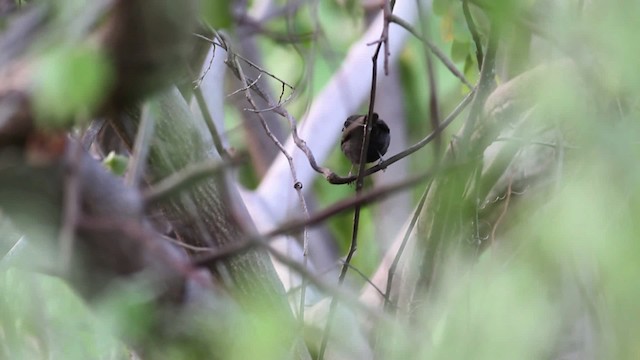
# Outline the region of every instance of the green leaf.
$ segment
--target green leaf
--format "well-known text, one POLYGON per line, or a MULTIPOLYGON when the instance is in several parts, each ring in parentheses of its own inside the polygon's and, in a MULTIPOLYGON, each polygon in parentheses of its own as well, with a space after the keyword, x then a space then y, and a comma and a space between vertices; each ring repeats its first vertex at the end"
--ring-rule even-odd
POLYGON ((128 164, 128 157, 116 154, 113 150, 103 159, 103 164, 109 171, 118 176, 123 176, 127 170, 128 164))
POLYGON ((85 116, 99 106, 108 92, 112 81, 113 70, 110 63, 104 55, 95 49, 84 46, 69 46, 54 50, 44 55, 41 61, 36 65, 35 74, 34 94, 37 124, 42 127, 49 128, 70 127, 78 116, 85 116))
POLYGON ((461 62, 465 61, 472 51, 471 43, 462 41, 455 39, 452 45, 451 52, 452 60, 455 62, 461 62))
POLYGON ((477 67, 477 63, 476 59, 475 54, 470 54, 472 55, 467 56, 464 66, 464 74, 468 81, 473 84, 477 83, 479 79, 479 71, 477 67))

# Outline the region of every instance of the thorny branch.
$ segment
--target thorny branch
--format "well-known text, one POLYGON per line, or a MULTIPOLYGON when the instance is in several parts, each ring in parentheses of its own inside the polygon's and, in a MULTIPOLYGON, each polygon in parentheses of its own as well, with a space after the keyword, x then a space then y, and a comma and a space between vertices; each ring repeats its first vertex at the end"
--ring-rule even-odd
POLYGON ((283 106, 286 101, 282 102, 276 102, 268 96, 265 92, 261 90, 258 84, 250 84, 254 81, 249 78, 241 76, 239 66, 237 61, 229 60, 235 57, 242 60, 259 71, 268 75, 281 82, 285 87, 293 88, 285 82, 279 79, 274 75, 262 69, 256 65, 234 53, 230 48, 229 43, 224 35, 217 31, 216 36, 218 41, 216 42, 200 35, 197 37, 205 39, 215 46, 219 46, 227 52, 228 58, 225 64, 231 69, 235 76, 241 80, 246 86, 257 93, 270 107, 266 109, 255 109, 254 112, 267 111, 273 111, 287 119, 289 123, 293 140, 297 147, 305 154, 309 161, 311 167, 317 172, 321 174, 328 179, 336 176, 330 169, 318 165, 312 152, 307 146, 305 141, 299 137, 297 129, 297 121, 283 106))

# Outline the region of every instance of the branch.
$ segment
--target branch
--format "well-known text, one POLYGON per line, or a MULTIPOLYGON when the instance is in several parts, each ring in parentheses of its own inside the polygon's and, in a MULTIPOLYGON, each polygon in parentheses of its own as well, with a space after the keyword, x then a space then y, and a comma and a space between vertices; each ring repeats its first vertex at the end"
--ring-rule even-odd
POLYGON ((489 42, 483 63, 483 67, 480 73, 480 78, 477 91, 474 98, 468 117, 463 129, 462 136, 462 147, 466 153, 470 150, 469 144, 471 135, 475 129, 476 123, 483 113, 482 111, 488 98, 495 86, 495 67, 498 42, 498 25, 494 23, 489 36, 489 42))
POLYGON ((144 202, 147 206, 153 205, 158 202, 161 202, 184 191, 209 177, 221 174, 226 169, 238 163, 238 160, 225 161, 210 160, 195 164, 190 164, 185 168, 165 178, 145 191, 143 194, 144 202))
MULTIPOLYGON (((309 214, 306 202, 302 190, 304 185, 298 180, 296 168, 293 163, 293 159, 281 143, 270 130, 265 118, 261 112, 256 113, 266 134, 276 146, 282 154, 286 157, 290 167, 291 177, 294 183, 294 188, 300 202, 300 209, 305 219, 308 219, 309 214)), ((308 234, 307 229, 305 226, 302 230, 302 236, 304 263, 305 269, 307 265, 308 245, 308 234)), ((306 285, 303 283, 301 291, 299 313, 301 324, 304 324, 304 311, 305 301, 306 285)), ((246 87, 244 91, 247 99, 253 108, 257 110, 257 106, 251 94, 250 87, 246 87)), ((233 58, 233 60, 243 83, 247 83, 247 80, 242 69, 239 64, 237 58, 233 58)))
POLYGON ((422 41, 425 45, 445 66, 453 75, 459 79, 470 89, 474 87, 466 78, 463 73, 459 71, 455 65, 438 47, 425 37, 421 35, 406 21, 402 18, 396 15, 390 15, 390 21, 400 26, 409 32, 418 39, 422 41))
POLYGON ((433 173, 427 172, 385 187, 379 187, 351 198, 340 201, 315 214, 311 214, 308 219, 301 219, 290 221, 275 229, 260 235, 250 236, 231 245, 212 250, 210 254, 202 255, 194 259, 194 264, 199 265, 209 264, 224 260, 232 256, 250 249, 256 245, 252 242, 262 239, 269 239, 281 235, 291 234, 299 231, 305 227, 310 227, 319 224, 336 215, 352 209, 356 206, 362 206, 370 204, 380 200, 397 192, 401 191, 432 178, 433 173))
POLYGON ((469 9, 468 0, 462 0, 462 6, 465 19, 473 40, 475 44, 476 50, 476 59, 478 66, 478 70, 482 70, 483 58, 484 58, 482 45, 479 34, 472 16, 469 9))

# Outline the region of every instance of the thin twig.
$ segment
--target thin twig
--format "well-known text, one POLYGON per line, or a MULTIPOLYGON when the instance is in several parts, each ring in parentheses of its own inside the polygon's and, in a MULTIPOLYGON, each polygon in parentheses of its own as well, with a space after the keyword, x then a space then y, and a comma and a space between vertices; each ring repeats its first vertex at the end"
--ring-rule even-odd
MULTIPOLYGON (((249 89, 255 85, 259 82, 262 76, 262 73, 260 73, 256 79, 252 80, 249 84, 238 89, 227 95, 225 96, 228 97, 232 97, 232 96, 242 92, 244 92, 248 89, 249 89)), ((249 109, 244 109, 247 110, 249 109)))
MULTIPOLYGON (((274 74, 262 68, 250 60, 234 52, 234 57, 244 62, 258 71, 267 75, 292 90, 294 89, 294 87, 278 77, 274 74)), ((219 46, 227 52, 232 52, 229 47, 229 44, 226 39, 226 36, 222 35, 221 33, 211 29, 219 40, 219 42, 215 42, 214 40, 200 34, 193 34, 197 37, 210 43, 214 46, 219 46)))
POLYGON ((231 157, 228 152, 224 147, 222 139, 217 129, 214 121, 210 111, 205 100, 201 89, 198 87, 193 90, 193 92, 195 97, 206 125, 209 131, 213 141, 215 148, 219 155, 225 160, 230 160, 231 157))
POLYGON ((93 120, 89 126, 86 130, 80 141, 85 151, 90 151, 91 146, 95 141, 98 135, 102 130, 107 123, 107 121, 103 118, 98 118, 100 119, 93 120))
POLYGON ((409 32, 424 43, 433 53, 445 66, 453 75, 462 81, 470 90, 473 86, 466 78, 463 73, 459 71, 453 63, 438 47, 423 36, 418 33, 411 25, 399 17, 392 14, 390 17, 390 22, 394 23, 400 26, 409 32))
POLYGON ((316 276, 303 265, 293 260, 276 250, 266 242, 257 240, 254 240, 254 244, 257 246, 267 250, 277 261, 285 265, 297 273, 304 278, 308 279, 311 283, 321 291, 332 296, 349 305, 364 312, 369 317, 376 320, 385 320, 384 314, 382 314, 377 310, 369 308, 362 303, 354 296, 345 291, 340 287, 330 285, 316 276))
POLYGON ((183 248, 190 250, 194 252, 209 252, 214 248, 210 247, 204 247, 191 245, 165 235, 161 235, 162 239, 163 239, 171 243, 183 248))
POLYGON ((535 145, 554 148, 555 149, 559 148, 575 150, 576 149, 580 149, 580 147, 571 145, 566 145, 558 143, 551 143, 542 141, 538 141, 527 139, 515 137, 499 137, 494 140, 496 142, 504 142, 509 141, 518 142, 525 145, 535 145))
MULTIPOLYGON (((385 45, 385 53, 388 45, 388 21, 391 11, 387 0, 384 4, 385 18, 385 24, 375 51, 372 57, 372 77, 368 113, 364 120, 364 136, 360 151, 359 160, 356 181, 356 195, 359 195, 362 190, 364 182, 364 176, 366 161, 365 161, 370 141, 372 119, 374 111, 377 85, 377 71, 378 57, 383 44, 385 45)), ((354 217, 352 229, 352 236, 350 246, 338 279, 339 285, 343 284, 352 259, 357 249, 361 205, 356 205, 354 209, 354 217)), ((334 319, 338 303, 337 298, 333 297, 331 301, 327 321, 323 333, 318 359, 323 360, 334 319)))
POLYGON ((145 171, 148 153, 155 126, 155 121, 151 113, 150 106, 147 102, 142 108, 141 119, 141 123, 136 138, 133 153, 130 159, 129 168, 125 177, 125 182, 128 186, 137 187, 141 181, 145 171))
MULTIPOLYGON (((393 304, 391 298, 391 293, 393 285, 393 281, 401 256, 402 256, 421 213, 426 200, 430 185, 430 183, 423 193, 417 206, 412 216, 412 218, 406 230, 401 243, 387 272, 387 281, 385 291, 382 295, 384 302, 383 308, 385 313, 390 313, 391 305, 393 304)), ((378 333, 376 340, 375 347, 378 348, 382 334, 378 333)), ((394 304, 393 310, 397 310, 398 308, 397 304, 394 304)))
POLYGON ((365 274, 360 270, 358 268, 351 264, 347 264, 344 262, 342 262, 344 266, 346 264, 349 268, 356 272, 361 278, 373 288, 383 297, 385 297, 385 295, 383 291, 365 274))
POLYGON ((506 214, 510 203, 512 186, 513 182, 514 181, 510 180, 509 183, 505 197, 505 203, 502 211, 496 220, 496 221, 492 229, 490 237, 490 245, 493 246, 495 241, 495 235, 498 227, 502 221, 506 214))
POLYGON ((268 239, 278 236, 294 233, 305 227, 310 227, 319 224, 336 215, 352 209, 357 205, 363 206, 380 200, 394 193, 398 192, 425 181, 430 180, 433 176, 433 172, 425 172, 425 173, 406 179, 392 185, 377 188, 338 202, 315 214, 310 215, 307 220, 301 219, 288 222, 273 230, 265 234, 250 236, 245 239, 224 247, 215 249, 209 254, 194 258, 193 262, 197 265, 205 265, 224 260, 241 252, 246 251, 255 245, 252 240, 263 238, 268 239))
POLYGON ((385 301, 384 306, 385 311, 389 310, 391 302, 391 293, 393 280, 398 264, 414 228, 421 213, 427 197, 428 187, 427 187, 420 199, 420 200, 414 212, 410 223, 406 230, 401 244, 388 271, 387 282, 384 297, 385 301))
MULTIPOLYGON (((311 167, 317 172, 321 174, 327 179, 336 175, 329 169, 318 165, 312 152, 306 144, 306 142, 299 137, 297 129, 297 121, 282 105, 284 104, 275 102, 271 97, 261 90, 258 84, 255 84, 249 88, 254 91, 269 105, 271 110, 287 119, 289 123, 291 131, 291 135, 297 147, 304 153, 308 160, 311 167)), ((256 65, 247 60, 240 57, 231 50, 224 36, 220 33, 216 33, 222 45, 221 46, 226 50, 229 57, 237 57, 246 62, 260 71, 272 76, 273 75, 265 71, 256 65)), ((227 65, 238 78, 242 79, 237 61, 225 61, 227 65)), ((245 76, 243 83, 245 85, 250 85, 245 76)), ((292 88, 291 86, 275 77, 274 77, 287 86, 292 88)))
MULTIPOLYGON (((262 114, 263 113, 257 113, 260 122, 266 134, 277 147, 281 153, 285 156, 289 164, 292 179, 294 184, 294 188, 297 194, 303 214, 304 219, 308 220, 309 216, 307 204, 302 191, 303 185, 298 179, 296 169, 293 161, 293 157, 290 155, 282 144, 270 130, 266 120, 262 114)), ((307 266, 308 248, 308 232, 306 227, 302 228, 303 246, 303 266, 307 266)), ((303 285, 301 291, 299 313, 300 321, 302 325, 304 321, 304 310, 306 287, 303 280, 303 285)), ((247 100, 255 110, 257 109, 257 105, 252 96, 250 89, 253 85, 248 84, 244 89, 244 92, 247 100)), ((239 73, 242 83, 247 83, 247 79, 242 68, 238 62, 237 58, 231 57, 232 60, 239 73)))
POLYGON ((466 153, 470 150, 469 146, 471 135, 475 129, 475 125, 481 116, 484 105, 488 97, 495 86, 495 67, 498 42, 498 25, 494 22, 490 31, 489 41, 483 62, 483 66, 480 73, 480 78, 473 102, 470 109, 469 115, 462 131, 462 146, 466 153))
MULTIPOLYGON (((219 46, 229 54, 242 60, 251 66, 257 69, 261 73, 265 73, 281 83, 282 83, 283 88, 288 87, 293 90, 293 87, 274 75, 254 64, 249 60, 244 58, 238 54, 233 53, 226 41, 226 36, 219 33, 212 29, 218 40, 218 42, 199 34, 194 34, 195 36, 208 42, 215 46, 219 46)), ((266 102, 273 105, 273 103, 266 92, 261 89, 258 83, 255 83, 250 87, 256 94, 266 102)), ((239 80, 240 76, 237 68, 234 62, 230 61, 225 61, 225 63, 239 80)), ((291 98, 291 94, 289 97, 279 104, 283 104, 291 98)), ((254 82, 254 80, 248 77, 246 77, 250 82, 254 82)))
MULTIPOLYGON (((207 75, 211 68, 213 64, 215 58, 217 45, 211 41, 210 40, 211 45, 212 56, 211 57, 208 63, 207 68, 203 71, 201 76, 196 80, 194 81, 195 87, 194 85, 194 89, 196 89, 200 87, 206 75, 207 75)), ((208 40, 209 40, 209 39, 203 36, 199 35, 204 38, 208 40)), ((199 34, 193 34, 197 36, 199 34)))
POLYGON ((197 182, 218 174, 234 164, 234 162, 214 160, 210 160, 195 164, 191 164, 181 170, 176 172, 162 180, 148 189, 143 194, 144 202, 147 206, 164 200, 178 193, 183 189, 187 188, 197 182))
MULTIPOLYGON (((389 76, 389 59, 390 55, 389 48, 389 32, 390 16, 392 13, 392 9, 390 5, 389 1, 383 1, 383 12, 384 18, 383 27, 383 31, 380 38, 384 46, 384 67, 385 75, 389 76)), ((379 52, 379 49, 375 50, 379 52)))
POLYGON ((423 18, 419 22, 421 25, 421 31, 423 35, 423 40, 428 80, 429 92, 429 106, 431 127, 434 132, 436 144, 435 145, 436 155, 438 154, 441 148, 440 133, 439 128, 440 116, 437 95, 437 90, 435 73, 431 54, 428 50, 428 46, 425 45, 429 37, 427 22, 422 7, 422 2, 417 0, 418 12, 423 18))
POLYGON ((476 50, 476 58, 478 66, 478 70, 482 69, 483 58, 484 58, 481 40, 476 26, 472 16, 469 9, 468 0, 462 0, 462 6, 465 19, 473 40, 475 44, 476 50))
POLYGON ((266 28, 261 21, 257 21, 248 17, 244 17, 250 21, 243 21, 243 23, 237 25, 245 25, 247 29, 243 36, 253 36, 260 35, 277 43, 290 45, 298 43, 304 43, 317 40, 315 37, 313 32, 309 32, 294 34, 290 31, 284 32, 280 32, 272 31, 266 28))
POLYGON ((10 267, 20 260, 21 256, 25 255, 25 250, 28 244, 28 242, 23 234, 13 245, 0 260, 0 272, 3 272, 10 267))

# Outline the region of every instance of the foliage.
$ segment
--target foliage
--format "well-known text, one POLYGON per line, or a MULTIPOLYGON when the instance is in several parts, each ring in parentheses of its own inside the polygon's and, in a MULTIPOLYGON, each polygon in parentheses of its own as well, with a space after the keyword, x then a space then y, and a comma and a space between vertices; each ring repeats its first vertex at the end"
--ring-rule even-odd
MULTIPOLYGON (((409 229, 410 214, 396 236, 411 239, 394 274, 398 278, 390 293, 368 297, 366 276, 385 292, 389 260, 398 254, 397 246, 388 249, 374 241, 380 216, 367 207, 359 221, 360 243, 355 261, 344 285, 311 270, 307 317, 296 323, 264 304, 284 302, 284 292, 265 290, 251 297, 251 270, 271 277, 266 255, 224 258, 206 268, 209 280, 238 303, 213 306, 202 312, 189 308, 170 318, 176 334, 190 326, 198 336, 157 344, 155 352, 139 355, 172 359, 219 357, 223 359, 286 358, 295 345, 281 345, 300 335, 315 354, 330 314, 327 297, 339 297, 341 313, 334 320, 326 357, 436 359, 525 359, 560 358, 574 353, 577 358, 636 358, 638 350, 638 268, 640 197, 640 171, 634 166, 640 153, 640 79, 636 68, 640 46, 635 38, 634 17, 640 9, 635 2, 433 0, 432 13, 419 15, 429 33, 409 41, 395 61, 401 92, 393 95, 404 110, 407 146, 424 138, 433 127, 434 113, 442 120, 470 93, 471 103, 452 125, 440 133, 441 147, 410 154, 408 172, 401 177, 423 176, 411 195, 411 206, 426 204, 415 211, 416 225, 409 229), (427 39, 441 49, 476 88, 470 90, 425 48, 427 39), (484 50, 483 67, 480 71, 477 50, 484 50)), ((152 274, 127 277, 98 301, 82 299, 60 279, 4 266, 17 255, 10 253, 0 259, 0 357, 16 359, 126 359, 149 334, 166 325, 153 315, 172 308, 165 303, 157 304, 152 274)), ((357 2, 322 2, 297 5, 275 1, 283 15, 254 24, 257 44, 264 54, 262 68, 294 85, 292 100, 283 105, 295 119, 304 118, 367 25, 357 2)), ((106 54, 84 43, 37 51, 32 88, 39 128, 70 128, 88 125, 77 120, 90 120, 110 98, 116 70, 106 54)), ((209 156, 210 133, 190 122, 199 116, 176 89, 144 99, 157 128, 149 147, 147 179, 154 185, 209 156)), ((215 186, 228 178, 217 173, 162 206, 173 230, 188 227, 190 237, 215 227, 214 239, 231 232, 235 240, 258 231, 252 225, 243 232, 217 227, 216 219, 243 224, 244 203, 215 186)), ((206 1, 200 18, 213 28, 233 32, 240 26, 231 1, 206 1)), ((338 187, 317 176, 314 184, 305 184, 322 209, 353 198, 354 187, 338 187)), ((353 225, 351 214, 335 214, 326 221, 340 255, 348 251, 353 225)), ((126 176, 135 162, 112 152, 101 161, 113 174, 126 176)), ((350 166, 337 149, 338 137, 335 151, 322 160, 322 164, 344 174, 350 166)), ((3 256, 16 241, 15 231, 0 212, 3 256)), ((232 144, 240 148, 251 146, 244 133, 231 129, 232 144)), ((243 110, 233 109, 221 123, 240 125, 243 110)), ((290 210, 274 228, 303 216, 290 210)), ((273 79, 264 82, 274 94, 280 94, 283 86, 273 79)), ((299 286, 288 288, 297 316, 299 286)), ((242 83, 227 97, 242 96, 238 88, 256 89, 242 83)), ((249 178, 260 185, 258 173, 245 168, 249 178)), ((33 269, 28 251, 19 263, 33 269)), ((380 188, 375 181, 368 181, 364 192, 380 188)), ((34 144, 26 142, 27 159, 34 144)), ((201 249, 188 249, 196 259, 201 249)), ((21 214, 21 224, 32 214, 21 214)), ((393 163, 385 171, 394 174, 393 163)))

